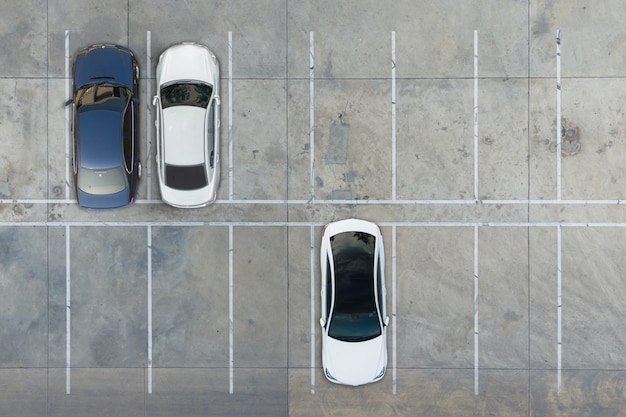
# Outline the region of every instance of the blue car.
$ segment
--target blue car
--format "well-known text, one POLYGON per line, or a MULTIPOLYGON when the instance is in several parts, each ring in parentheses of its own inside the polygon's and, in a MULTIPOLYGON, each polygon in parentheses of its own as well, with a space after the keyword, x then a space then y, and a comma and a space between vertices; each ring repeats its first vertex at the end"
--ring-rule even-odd
POLYGON ((78 202, 81 207, 102 209, 126 206, 134 202, 141 171, 137 134, 138 120, 138 87, 139 67, 133 52, 127 48, 118 45, 96 44, 78 51, 73 64, 73 97, 70 101, 73 109, 73 166, 78 202))

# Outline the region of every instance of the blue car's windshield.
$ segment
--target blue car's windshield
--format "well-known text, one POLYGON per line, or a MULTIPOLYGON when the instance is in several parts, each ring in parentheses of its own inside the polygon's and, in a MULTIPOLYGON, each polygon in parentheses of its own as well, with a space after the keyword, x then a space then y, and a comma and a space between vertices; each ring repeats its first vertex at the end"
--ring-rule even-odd
POLYGON ((122 113, 126 107, 131 95, 130 91, 126 88, 122 86, 103 83, 98 83, 82 88, 76 92, 76 97, 75 101, 77 109, 82 112, 94 109, 115 111, 122 113))
POLYGON ((380 335, 381 331, 375 300, 374 259, 375 237, 367 233, 359 232, 344 232, 331 237, 331 248, 334 260, 335 280, 335 301, 329 328, 329 336, 342 341, 362 341, 371 339, 380 335))

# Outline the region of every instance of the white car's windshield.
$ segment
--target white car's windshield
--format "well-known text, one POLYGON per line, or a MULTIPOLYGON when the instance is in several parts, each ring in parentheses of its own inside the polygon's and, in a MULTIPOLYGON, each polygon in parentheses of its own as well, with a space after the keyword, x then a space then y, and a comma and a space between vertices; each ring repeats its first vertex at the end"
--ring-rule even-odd
POLYGON ((208 106, 212 92, 212 87, 208 84, 192 82, 178 82, 161 87, 161 98, 162 108, 165 109, 172 106, 179 106, 181 105, 205 108, 208 106))
POLYGON ((346 232, 335 235, 330 238, 332 252, 334 261, 335 279, 335 301, 329 328, 329 336, 342 341, 361 341, 371 339, 381 334, 380 323, 375 302, 374 281, 374 251, 376 243, 376 238, 368 233, 360 232, 346 232))

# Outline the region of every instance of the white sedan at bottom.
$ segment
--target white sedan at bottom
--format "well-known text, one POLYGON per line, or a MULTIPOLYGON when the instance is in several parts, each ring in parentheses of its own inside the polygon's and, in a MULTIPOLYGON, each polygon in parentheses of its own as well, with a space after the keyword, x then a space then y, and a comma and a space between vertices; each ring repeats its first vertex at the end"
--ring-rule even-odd
POLYGON ((387 365, 386 330, 389 320, 386 314, 386 293, 384 275, 384 249, 382 235, 377 224, 354 218, 327 224, 323 229, 320 254, 322 315, 320 322, 322 329, 322 365, 327 379, 334 383, 356 386, 378 381, 383 378, 387 365))
POLYGON ((156 159, 161 196, 164 202, 176 207, 189 208, 206 206, 216 199, 220 176, 219 165, 219 129, 220 125, 219 64, 214 54, 205 46, 190 42, 184 42, 170 47, 161 54, 157 68, 157 94, 152 101, 156 111, 157 147, 156 159))

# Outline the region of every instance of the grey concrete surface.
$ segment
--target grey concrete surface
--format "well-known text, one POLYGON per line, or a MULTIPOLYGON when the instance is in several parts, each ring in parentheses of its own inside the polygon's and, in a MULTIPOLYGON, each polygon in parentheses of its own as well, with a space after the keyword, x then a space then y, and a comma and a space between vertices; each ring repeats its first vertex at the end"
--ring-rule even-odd
POLYGON ((0 416, 430 416, 596 416, 624 414, 626 365, 623 290, 626 213, 624 205, 626 30, 622 22, 626 7, 622 0, 443 1, 215 1, 111 0, 78 3, 34 0, 14 4, 3 0, 0 25, 0 323, 0 416), (66 122, 66 30, 70 60, 77 49, 95 42, 116 42, 133 48, 141 65, 139 126, 144 174, 135 206, 111 211, 88 211, 77 207, 73 178, 66 172, 71 153, 66 122), (323 223, 355 216, 380 223, 386 246, 389 363, 385 379, 357 389, 330 384, 322 374, 319 320, 319 242, 323 223), (171 44, 186 40, 204 43, 215 51, 221 68, 221 185, 215 205, 197 210, 180 210, 161 204, 154 164, 155 138, 150 105, 159 54, 171 44), (561 125, 572 134, 557 149, 556 29, 561 29, 561 125), (478 137, 474 141, 474 30, 478 40, 478 137))

